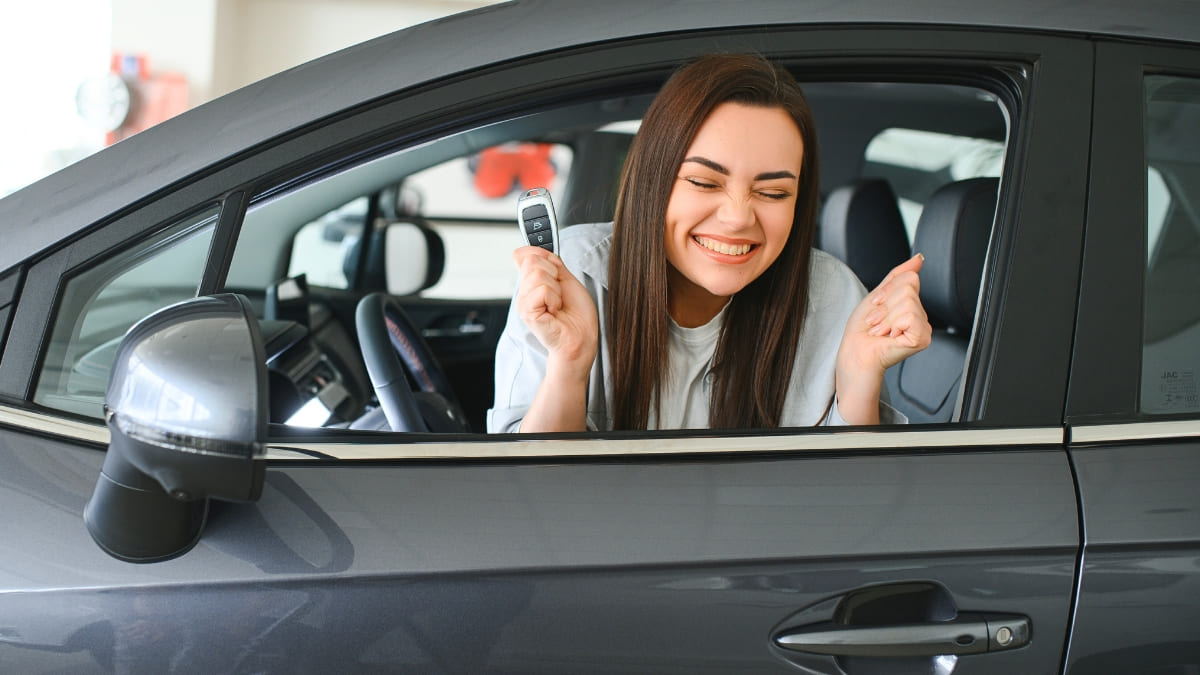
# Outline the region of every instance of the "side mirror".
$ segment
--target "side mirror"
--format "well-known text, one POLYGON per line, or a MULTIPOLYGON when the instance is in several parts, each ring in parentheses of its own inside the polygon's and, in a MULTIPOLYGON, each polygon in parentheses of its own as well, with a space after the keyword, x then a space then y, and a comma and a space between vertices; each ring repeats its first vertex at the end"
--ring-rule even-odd
POLYGON ((383 232, 386 287, 388 294, 399 296, 411 295, 434 285, 440 280, 443 272, 445 255, 443 242, 439 234, 431 228, 420 223, 403 221, 389 224, 383 232))
POLYGON ((263 340, 248 300, 236 294, 196 298, 162 309, 132 327, 119 346, 105 398, 106 421, 112 439, 92 497, 85 509, 83 520, 98 546, 114 557, 131 562, 153 562, 177 556, 189 550, 201 536, 210 498, 250 502, 259 498, 264 480, 267 419, 267 375, 263 340))

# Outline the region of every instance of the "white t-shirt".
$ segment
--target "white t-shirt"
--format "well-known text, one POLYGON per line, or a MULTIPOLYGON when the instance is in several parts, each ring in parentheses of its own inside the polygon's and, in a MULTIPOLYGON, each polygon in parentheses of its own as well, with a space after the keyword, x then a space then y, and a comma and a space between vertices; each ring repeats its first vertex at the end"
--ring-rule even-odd
POLYGON ((717 342, 727 308, 728 302, 717 315, 706 324, 693 328, 680 327, 674 320, 669 320, 668 349, 668 366, 662 386, 661 418, 657 417, 653 401, 650 410, 649 429, 676 429, 705 428, 708 423, 712 379, 710 370, 717 342))
MULTIPOLYGON (((811 257, 808 305, 781 417, 781 427, 802 427, 817 424, 846 425, 833 404, 836 355, 849 315, 867 293, 855 275, 845 264, 825 252, 813 249, 811 257)), ((612 430, 611 369, 608 360, 608 341, 603 314, 606 304, 608 264, 612 241, 612 223, 573 225, 560 231, 561 256, 566 266, 588 291, 600 313, 600 346, 589 377, 587 397, 587 427, 592 430, 612 430)), ((496 357, 494 407, 488 411, 488 432, 516 432, 544 378, 548 353, 512 307, 498 343, 496 357)), ((713 321, 689 333, 687 329, 671 330, 671 363, 676 362, 676 348, 681 350, 679 367, 673 367, 663 398, 661 428, 708 428, 708 370, 724 310, 713 321), (698 342, 708 339, 707 352, 687 346, 694 336, 698 342)), ((894 423, 907 421, 888 406, 881 404, 881 419, 894 423)))

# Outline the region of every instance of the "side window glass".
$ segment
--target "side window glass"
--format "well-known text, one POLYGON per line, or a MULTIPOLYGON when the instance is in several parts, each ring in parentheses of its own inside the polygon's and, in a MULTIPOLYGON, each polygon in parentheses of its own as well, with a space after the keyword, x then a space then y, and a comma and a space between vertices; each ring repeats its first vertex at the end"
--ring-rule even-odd
POLYGON ((1142 376, 1139 410, 1150 414, 1200 413, 1200 234, 1200 133, 1200 80, 1155 74, 1145 79, 1145 146, 1147 173, 1146 254, 1142 376))
POLYGON ((979 177, 1000 177, 1003 164, 1005 145, 1002 141, 903 128, 888 128, 874 137, 865 150, 864 176, 886 178, 896 192, 910 243, 913 239, 924 203, 937 189, 950 182, 979 177))
POLYGON ((95 418, 102 418, 104 395, 117 346, 127 330, 140 319, 161 308, 196 295, 214 230, 218 209, 214 207, 179 223, 149 240, 105 260, 68 280, 63 289, 45 358, 39 372, 34 401, 41 405, 95 418))
POLYGON ((329 288, 348 289, 353 281, 346 276, 354 272, 350 264, 361 238, 369 208, 369 200, 364 195, 328 212, 303 226, 294 237, 288 271, 288 278, 305 274, 308 283, 329 288))

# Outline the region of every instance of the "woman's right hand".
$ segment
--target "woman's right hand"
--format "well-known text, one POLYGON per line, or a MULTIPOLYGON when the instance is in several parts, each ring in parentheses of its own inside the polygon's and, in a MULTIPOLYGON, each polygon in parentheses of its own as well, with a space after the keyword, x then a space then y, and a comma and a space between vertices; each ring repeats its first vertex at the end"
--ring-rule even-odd
POLYGON ((586 381, 597 352, 599 335, 597 309, 590 295, 557 255, 536 246, 521 246, 514 251, 513 256, 519 271, 519 284, 515 304, 520 318, 550 354, 546 373, 550 377, 580 378, 586 381))

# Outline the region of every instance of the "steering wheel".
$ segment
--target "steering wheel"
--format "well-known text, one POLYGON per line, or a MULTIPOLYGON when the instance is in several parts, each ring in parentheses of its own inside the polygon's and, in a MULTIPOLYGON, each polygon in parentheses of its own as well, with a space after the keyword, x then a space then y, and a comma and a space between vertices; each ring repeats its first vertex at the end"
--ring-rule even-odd
POLYGON ((393 431, 434 432, 464 432, 469 430, 466 419, 444 373, 426 342, 401 307, 385 293, 371 293, 361 299, 357 305, 355 317, 359 343, 372 385, 388 423, 393 431), (413 391, 410 381, 419 389, 418 393, 413 391))

